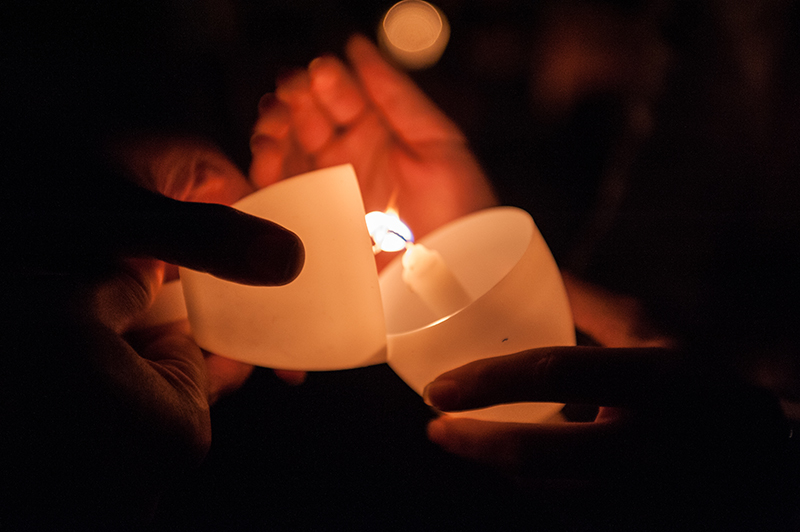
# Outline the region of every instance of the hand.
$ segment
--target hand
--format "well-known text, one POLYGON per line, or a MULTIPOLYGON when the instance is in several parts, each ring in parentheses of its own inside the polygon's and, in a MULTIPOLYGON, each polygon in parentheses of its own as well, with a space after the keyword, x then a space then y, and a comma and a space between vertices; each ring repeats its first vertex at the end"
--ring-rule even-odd
POLYGON ((648 519, 645 528, 651 529, 655 518, 659 528, 672 529, 683 519, 727 519, 736 524, 737 514, 731 511, 730 500, 758 498, 765 516, 778 510, 791 489, 787 463, 791 463, 787 426, 776 400, 764 391, 740 382, 728 368, 670 347, 676 343, 647 323, 641 308, 633 298, 618 296, 568 275, 564 275, 577 326, 586 326, 591 337, 624 347, 561 347, 543 348, 475 362, 443 374, 429 384, 424 393, 427 402, 444 413, 518 401, 550 401, 601 406, 595 421, 586 423, 530 424, 493 423, 443 416, 429 423, 429 438, 449 452, 497 467, 522 480, 535 483, 554 479, 598 483, 603 505, 622 519, 648 519), (771 495, 765 501, 759 490, 771 495), (724 505, 715 509, 711 502, 724 505))
POLYGON ((706 372, 699 362, 674 350, 649 348, 555 347, 536 349, 507 356, 478 361, 439 376, 424 390, 427 403, 444 412, 484 407, 495 404, 531 401, 550 401, 603 406, 594 422, 580 423, 530 424, 496 423, 442 416, 428 424, 429 438, 448 452, 500 468, 523 482, 535 485, 555 480, 594 486, 599 505, 620 521, 630 520, 635 528, 675 530, 680 523, 715 523, 699 529, 716 529, 721 519, 737 525, 738 511, 748 514, 746 519, 774 519, 775 512, 788 508, 787 493, 792 493, 790 432, 776 400, 762 391, 727 380, 725 375, 706 372), (753 502, 751 506, 738 506, 743 499, 753 502))
MULTIPOLYGON (((256 189, 238 169, 217 147, 201 138, 151 136, 129 139, 116 145, 116 156, 140 185, 174 199, 185 201, 231 205, 256 189)), ((209 378, 209 401, 212 405, 221 397, 240 388, 252 373, 253 366, 202 350, 209 378)), ((304 379, 304 373, 277 370, 276 375, 289 384, 300 384, 304 379)), ((176 265, 165 264, 165 282, 178 279, 178 269, 176 265)), ((181 326, 188 330, 188 321, 181 326)))
POLYGON ((633 297, 614 293, 602 287, 595 285, 577 277, 568 272, 562 272, 562 277, 567 293, 576 328, 599 344, 608 347, 677 347, 678 341, 661 330, 652 321, 639 301, 633 297))
POLYGON ((354 35, 346 45, 349 67, 334 57, 326 56, 314 60, 308 68, 279 81, 275 95, 267 95, 261 100, 260 113, 251 142, 253 158, 249 174, 252 182, 261 187, 305 171, 346 163, 354 164, 367 211, 396 208, 418 238, 445 223, 468 213, 495 205, 497 200, 485 176, 471 152, 462 133, 420 90, 408 77, 391 67, 368 40, 354 35))
POLYGON ((271 285, 287 283, 299 273, 303 255, 298 237, 274 224, 219 205, 178 202, 107 175, 103 180, 105 193, 85 209, 62 204, 62 211, 6 213, 21 237, 5 233, 5 248, 13 253, 2 287, 8 310, 2 337, 5 353, 2 372, 3 446, 7 451, 2 492, 14 496, 2 505, 33 519, 107 523, 145 515, 170 476, 203 458, 210 442, 208 382, 203 355, 181 322, 143 331, 130 331, 130 326, 151 302, 163 278, 164 265, 155 258, 247 284, 271 285), (43 501, 33 509, 23 506, 31 501, 43 501))

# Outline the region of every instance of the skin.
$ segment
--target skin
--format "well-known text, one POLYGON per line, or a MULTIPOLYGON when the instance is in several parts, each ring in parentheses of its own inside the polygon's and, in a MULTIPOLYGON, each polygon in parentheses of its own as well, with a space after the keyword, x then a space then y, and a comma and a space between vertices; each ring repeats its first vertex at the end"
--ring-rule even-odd
MULTIPOLYGON (((194 342, 184 321, 143 329, 135 323, 153 301, 165 277, 167 262, 204 271, 237 282, 256 285, 281 285, 298 276, 304 259, 302 244, 294 234, 277 225, 219 205, 173 200, 151 189, 162 190, 184 199, 204 199, 221 184, 213 172, 186 174, 155 171, 139 186, 113 173, 99 175, 104 191, 91 210, 62 200, 59 212, 10 212, 30 228, 30 238, 19 248, 10 240, 19 270, 5 277, 1 288, 10 308, 2 334, 4 348, 2 387, 3 447, 8 449, 3 466, 3 521, 59 527, 65 525, 113 528, 146 520, 164 488, 176 474, 202 461, 210 445, 209 401, 234 386, 243 378, 239 370, 222 366, 219 357, 204 354, 194 342), (28 504, 48 500, 46 506, 28 504)), ((174 144, 177 162, 211 160, 227 176, 226 160, 208 156, 208 146, 192 152, 186 144, 174 144)), ((151 152, 139 162, 157 163, 160 159, 151 152)))
POLYGON ((396 70, 383 60, 375 46, 363 36, 353 36, 346 45, 346 63, 332 56, 323 56, 312 61, 308 68, 294 73, 278 82, 276 92, 262 98, 251 142, 252 160, 250 179, 259 188, 301 172, 346 163, 353 164, 360 184, 367 212, 394 206, 418 238, 460 216, 497 204, 497 199, 461 132, 420 90, 406 75, 396 70))
MULTIPOLYGON (((388 64, 368 39, 358 35, 349 40, 345 48, 346 62, 330 55, 314 59, 306 69, 296 71, 278 81, 275 93, 264 95, 259 104, 259 114, 250 143, 252 158, 249 174, 250 182, 259 188, 307 171, 347 163, 354 165, 367 212, 394 207, 418 238, 446 223, 469 213, 496 205, 497 199, 488 180, 470 150, 463 134, 408 77, 388 64)), ((305 378, 302 372, 277 371, 286 382, 299 383, 305 378)), ((391 261, 395 254, 381 253, 375 258, 379 269, 391 261)))
MULTIPOLYGON (((775 400, 723 368, 702 366, 671 337, 651 324, 637 300, 605 290, 564 272, 564 279, 577 327, 604 347, 558 347, 533 350, 475 362, 439 376, 425 390, 425 400, 442 413, 517 401, 553 401, 598 405, 600 413, 593 422, 556 424, 509 424, 478 421, 441 415, 428 426, 428 437, 448 452, 500 468, 519 479, 625 479, 628 486, 641 487, 644 480, 669 478, 673 474, 696 474, 709 481, 720 471, 748 471, 750 456, 781 456, 786 426, 775 400), (735 457, 736 465, 719 462, 719 456, 735 457)), ((458 129, 404 74, 393 69, 366 38, 355 36, 345 45, 346 62, 328 55, 278 81, 276 93, 263 96, 251 143, 253 158, 249 180, 260 187, 308 170, 343 163, 354 164, 368 212, 393 206, 419 237, 453 219, 498 203, 486 177, 458 129)), ((664 512, 682 494, 660 491, 664 512)), ((744 475, 730 486, 748 493, 751 476, 744 475)), ((775 464, 767 460, 762 470, 775 473, 775 464)), ((710 487, 705 481, 696 483, 698 491, 710 487)), ((671 518, 680 519, 684 514, 676 510, 671 518)), ((379 267, 390 258, 379 257, 379 267)))

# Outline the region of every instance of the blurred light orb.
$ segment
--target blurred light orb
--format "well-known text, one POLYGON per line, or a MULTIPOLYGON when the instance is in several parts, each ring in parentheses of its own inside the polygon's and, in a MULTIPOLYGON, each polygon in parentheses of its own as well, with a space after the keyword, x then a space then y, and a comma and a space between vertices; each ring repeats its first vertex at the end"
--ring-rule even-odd
POLYGON ((421 0, 402 0, 391 7, 383 17, 378 30, 378 42, 387 55, 402 67, 411 70, 427 68, 436 63, 442 55, 449 41, 450 27, 445 15, 436 6, 421 0))

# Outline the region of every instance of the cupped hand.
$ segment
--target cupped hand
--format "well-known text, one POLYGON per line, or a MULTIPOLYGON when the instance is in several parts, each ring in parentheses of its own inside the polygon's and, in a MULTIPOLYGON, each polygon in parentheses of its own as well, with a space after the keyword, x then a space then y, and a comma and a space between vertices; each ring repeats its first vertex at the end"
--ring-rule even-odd
POLYGON ((767 439, 783 428, 773 400, 762 398, 762 393, 739 381, 728 368, 715 366, 696 352, 689 356, 676 341, 655 327, 636 298, 615 293, 566 272, 562 273, 577 328, 602 345, 598 347, 547 347, 476 361, 439 376, 425 390, 426 401, 443 412, 473 409, 496 404, 531 401, 572 403, 601 407, 595 422, 551 424, 507 424, 486 422, 442 416, 428 426, 431 439, 453 453, 496 465, 524 476, 591 476, 640 467, 647 471, 673 459, 707 459, 709 446, 728 444, 718 435, 739 436, 741 445, 759 439, 758 430, 771 427, 762 433, 767 439), (726 423, 754 433, 746 437, 720 425, 726 423), (686 455, 688 445, 694 445, 697 452, 686 455))
POLYGON ((306 171, 347 163, 354 165, 367 212, 395 207, 417 237, 422 236, 445 223, 471 212, 495 205, 497 200, 486 177, 469 149, 464 135, 406 75, 396 70, 383 59, 374 45, 363 36, 353 36, 346 45, 347 64, 332 56, 317 57, 306 69, 279 80, 275 94, 265 96, 260 103, 260 114, 251 140, 252 160, 250 180, 261 187, 306 171))
MULTIPOLYGON (((255 188, 232 162, 213 144, 203 139, 191 137, 149 135, 141 137, 131 138, 117 144, 115 149, 118 160, 125 166, 136 181, 144 187, 174 199, 185 201, 231 205, 243 197, 253 192, 255 188)), ((209 381, 209 401, 213 404, 219 398, 240 388, 252 373, 253 366, 203 350, 209 381)), ((276 371, 276 375, 290 384, 300 384, 303 380, 303 373, 276 371)), ((165 264, 165 281, 175 280, 178 276, 177 265, 165 264)), ((180 326, 188 329, 188 322, 180 326)))
POLYGON ((204 271, 229 280, 254 285, 287 284, 299 273, 303 260, 303 247, 296 235, 275 224, 220 205, 177 201, 130 183, 111 173, 102 179, 104 192, 85 208, 63 204, 60 211, 23 211, 5 214, 22 237, 3 240, 13 257, 0 284, 7 306, 1 344, 9 355, 3 358, 1 406, 4 420, 5 480, 15 485, 14 501, 46 501, 27 515, 24 507, 12 509, 27 518, 105 525, 146 517, 158 495, 175 474, 199 461, 208 449, 210 438, 207 366, 184 322, 134 331, 131 326, 153 300, 164 277, 164 261, 204 271))
POLYGON ((429 434, 432 440, 456 454, 493 464, 523 476, 587 476, 608 475, 635 470, 652 473, 676 466, 695 473, 721 465, 717 459, 746 460, 750 452, 767 448, 786 436, 781 415, 776 403, 757 390, 704 373, 699 364, 677 351, 662 348, 551 347, 530 350, 502 357, 480 360, 439 376, 425 390, 426 401, 444 412, 479 408, 496 404, 531 401, 550 401, 603 406, 594 423, 512 424, 485 422, 443 416, 429 424, 429 434))
POLYGON ((714 528, 755 529, 779 516, 793 493, 791 433, 775 397, 741 379, 733 368, 702 353, 687 350, 652 324, 641 304, 633 297, 616 294, 566 273, 564 278, 577 327, 605 347, 547 347, 473 362, 439 376, 425 388, 425 400, 444 414, 428 424, 428 437, 448 452, 495 467, 523 482, 553 487, 553 480, 595 486, 594 496, 610 515, 634 529, 714 528), (536 424, 485 422, 445 414, 500 404, 529 401, 559 402, 600 407, 595 421, 536 424))

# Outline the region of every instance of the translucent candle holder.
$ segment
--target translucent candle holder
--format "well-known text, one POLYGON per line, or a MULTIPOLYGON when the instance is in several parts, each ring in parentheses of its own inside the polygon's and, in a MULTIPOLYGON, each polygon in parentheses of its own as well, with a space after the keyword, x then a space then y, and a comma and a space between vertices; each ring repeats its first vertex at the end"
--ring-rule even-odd
MULTIPOLYGON (((418 242, 438 251, 473 302, 448 316, 439 319, 403 282, 400 255, 378 275, 356 175, 349 164, 296 176, 256 192, 233 206, 241 211, 272 220, 295 232, 304 242, 306 257, 304 268, 295 281, 282 287, 244 286, 191 270, 181 269, 183 297, 194 337, 200 347, 228 358, 269 368, 312 371, 337 370, 386 363, 412 388, 421 394, 424 386, 440 374, 472 361, 537 347, 575 344, 574 327, 564 285, 555 261, 529 214, 514 207, 499 207, 477 212, 445 225, 418 242)), ((536 422, 550 418, 562 405, 547 403, 520 403, 457 414, 487 420, 536 422)), ((179 291, 171 287, 163 293, 172 295, 172 304, 157 303, 157 307, 170 309, 169 316, 173 320, 179 291)))

